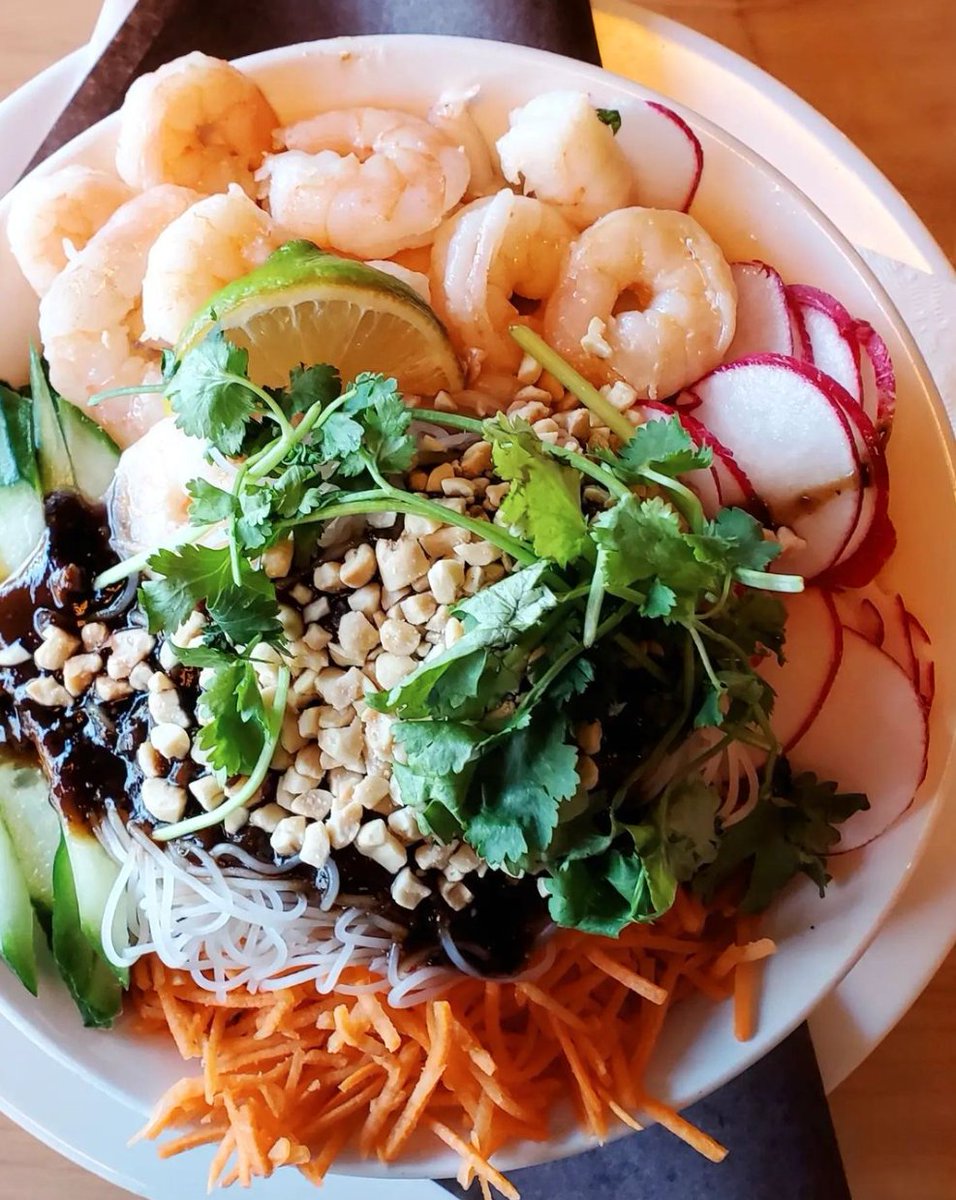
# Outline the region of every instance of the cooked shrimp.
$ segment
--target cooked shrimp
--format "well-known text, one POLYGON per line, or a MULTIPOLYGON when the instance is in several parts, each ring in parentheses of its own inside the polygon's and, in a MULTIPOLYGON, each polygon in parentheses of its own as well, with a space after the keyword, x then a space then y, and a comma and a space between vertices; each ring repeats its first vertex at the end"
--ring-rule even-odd
POLYGON ((237 183, 252 196, 255 190, 253 176, 272 144, 278 118, 257 84, 227 62, 194 51, 136 80, 128 90, 121 112, 116 157, 117 171, 130 186, 143 190, 169 182, 209 193, 225 190, 230 183, 237 183))
POLYGON ((121 205, 133 196, 131 189, 116 176, 107 172, 72 164, 49 175, 28 180, 13 192, 7 223, 7 232, 10 248, 23 274, 39 296, 44 295, 56 277, 121 205))
POLYGON ((283 137, 288 150, 268 158, 258 178, 267 183, 270 209, 275 219, 296 235, 309 238, 321 246, 363 258, 389 258, 402 249, 429 243, 443 218, 461 198, 468 184, 470 168, 464 151, 423 120, 402 112, 371 107, 328 112, 285 129, 283 137))
POLYGON ((473 198, 493 194, 502 188, 505 183, 496 154, 479 127, 471 110, 471 104, 480 90, 476 85, 466 91, 454 90, 443 93, 429 111, 428 121, 451 142, 459 144, 467 156, 470 166, 470 179, 467 190, 468 197, 473 198))
POLYGON ((523 354, 508 333, 509 325, 522 318, 512 301, 515 296, 537 301, 549 296, 559 276, 562 259, 575 231, 557 211, 539 201, 503 190, 493 197, 478 200, 465 207, 444 226, 435 242, 432 264, 432 288, 435 307, 461 349, 479 352, 483 366, 513 371, 523 354))
POLYGON ((545 338, 595 384, 624 379, 646 400, 673 395, 718 365, 733 337, 736 317, 736 291, 729 267, 719 247, 692 216, 658 209, 629 208, 609 214, 581 235, 572 246, 545 312, 545 338))
POLYGON ((231 487, 236 472, 207 461, 205 440, 186 435, 176 425, 174 417, 166 417, 153 426, 144 436, 121 454, 107 498, 108 513, 115 546, 120 556, 128 556, 148 548, 174 544, 182 538, 189 526, 188 511, 190 498, 185 487, 190 480, 199 477, 227 490, 231 487))
POLYGON ((542 94, 510 114, 510 130, 498 140, 497 147, 504 175, 512 184, 521 185, 525 193, 558 207, 566 218, 581 229, 629 202, 633 185, 631 168, 609 127, 602 122, 585 93, 559 91, 542 94))
MULTIPOLYGON (((166 185, 146 192, 123 204, 57 278, 40 304, 40 332, 53 386, 69 400, 80 405, 96 391, 153 382, 158 379, 159 352, 142 347, 141 293, 149 249, 163 229, 201 197, 189 189, 166 185)), ((163 415, 163 399, 152 394, 111 398, 86 411, 123 446, 135 440, 163 415)))
POLYGON ((269 215, 262 210, 236 185, 231 185, 229 191, 202 199, 173 221, 163 230, 149 251, 142 291, 142 310, 145 339, 174 345, 192 316, 221 288, 262 263, 285 239, 269 215))
POLYGON ((430 283, 427 275, 410 269, 396 262, 388 260, 368 260, 366 265, 377 269, 404 283, 419 295, 427 304, 431 304, 430 283))

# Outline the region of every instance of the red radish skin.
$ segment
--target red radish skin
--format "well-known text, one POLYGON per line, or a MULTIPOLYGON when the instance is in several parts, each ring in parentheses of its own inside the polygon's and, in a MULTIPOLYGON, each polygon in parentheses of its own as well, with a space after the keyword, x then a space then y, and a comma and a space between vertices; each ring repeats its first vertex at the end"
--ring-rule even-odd
POLYGON ((864 488, 861 464, 838 386, 818 369, 784 355, 759 355, 720 367, 693 386, 699 403, 691 414, 725 447, 767 507, 775 524, 788 526, 807 544, 789 548, 778 562, 779 569, 814 577, 835 564, 850 541, 860 516, 864 488))
POLYGON ((725 363, 763 353, 775 353, 794 356, 794 344, 790 309, 785 285, 778 273, 766 263, 754 261, 731 264, 731 270, 737 289, 737 318, 734 338, 725 356, 725 363))
POLYGON ((859 457, 866 466, 868 481, 864 491, 860 517, 854 532, 836 564, 825 575, 826 585, 857 588, 865 586, 874 579, 890 557, 896 545, 896 533, 889 514, 889 479, 888 468, 880 437, 864 410, 847 395, 842 398, 844 411, 850 423, 859 457))
POLYGON ((910 807, 925 773, 928 736, 925 706, 909 675, 885 652, 852 630, 845 630, 841 663, 827 698, 809 728, 787 757, 795 772, 812 771, 821 779, 835 780, 842 791, 863 792, 869 797, 870 809, 853 815, 841 828, 841 839, 833 853, 843 853, 863 846, 883 833, 910 807))
POLYGON ((647 101, 633 106, 623 113, 623 128, 620 136, 632 144, 638 162, 647 162, 646 172, 639 172, 637 187, 637 203, 645 207, 688 211, 697 192, 704 166, 704 153, 700 142, 686 121, 668 107, 655 101, 647 101))
POLYGON ((841 591, 833 594, 834 602, 842 624, 847 628, 853 630, 878 647, 882 647, 886 633, 885 622, 880 608, 870 596, 861 594, 856 591, 841 591))
POLYGON ((785 649, 785 661, 782 665, 773 658, 764 659, 757 671, 776 693, 771 725, 785 752, 807 732, 828 697, 842 659, 843 647, 843 628, 832 595, 818 588, 808 588, 802 593, 783 597, 787 612, 785 649))
POLYGON ((891 356, 884 340, 867 321, 855 320, 854 325, 854 334, 862 352, 861 365, 863 376, 863 404, 879 435, 884 441, 889 436, 895 414, 896 394, 896 378, 891 356))
POLYGON ((799 306, 787 298, 788 302, 791 330, 791 338, 793 346, 793 356, 803 361, 812 362, 812 348, 808 332, 799 306))
POLYGON ((862 403, 862 381, 860 369, 860 347, 853 318, 837 300, 822 290, 804 285, 790 285, 787 289, 788 298, 800 313, 810 345, 810 362, 846 389, 857 403, 862 403))
POLYGON ((906 618, 916 674, 916 684, 928 712, 932 705, 935 694, 935 664, 932 652, 932 642, 922 623, 911 613, 907 611, 906 618))

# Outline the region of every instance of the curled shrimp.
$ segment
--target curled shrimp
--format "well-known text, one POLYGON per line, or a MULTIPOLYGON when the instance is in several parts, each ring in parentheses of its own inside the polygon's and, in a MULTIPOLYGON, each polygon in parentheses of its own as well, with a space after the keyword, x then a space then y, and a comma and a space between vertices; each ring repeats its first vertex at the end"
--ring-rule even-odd
POLYGON ((116 167, 121 177, 133 188, 146 189, 169 182, 208 193, 222 191, 231 183, 237 183, 252 196, 255 190, 253 175, 272 146, 273 133, 280 122, 258 85, 230 64, 195 51, 137 79, 128 90, 120 115, 120 128, 116 152, 116 167))
POLYGON ((72 164, 51 174, 26 181, 13 193, 7 223, 7 236, 11 250, 24 276, 40 297, 46 293, 56 277, 123 203, 133 196, 131 189, 116 176, 107 172, 72 164))
POLYGON ((114 545, 120 555, 125 557, 149 548, 176 544, 188 530, 190 497, 185 486, 191 479, 202 478, 227 491, 232 485, 236 470, 208 461, 206 441, 188 435, 178 428, 174 417, 164 417, 121 454, 106 501, 114 545))
POLYGON ((269 215, 262 210, 235 184, 226 193, 213 195, 200 200, 165 227, 149 250, 142 290, 142 310, 145 339, 174 345, 193 315, 221 288, 259 265, 285 240, 269 215))
MULTIPOLYGON (((141 292, 149 250, 163 229, 201 198, 197 192, 167 184, 150 190, 123 204, 57 278, 40 303, 40 335, 49 364, 51 383, 66 399, 81 405, 96 391, 155 382, 159 377, 159 352, 142 346, 141 292)), ((122 446, 135 440, 164 414, 160 396, 144 394, 109 398, 87 411, 122 446)))
POLYGON ((466 153, 422 119, 397 111, 366 107, 328 112, 285 129, 283 139, 288 149, 267 159, 259 176, 266 185, 273 218, 296 235, 309 238, 320 246, 363 258, 386 259, 405 248, 427 244, 445 215, 459 202, 468 185, 470 170, 466 153))
POLYGON ((455 89, 442 93, 429 112, 428 121, 450 141, 461 146, 468 159, 470 167, 470 178, 466 194, 470 199, 493 194, 506 185, 494 150, 483 134, 472 113, 471 104, 478 94, 479 89, 477 85, 463 91, 455 89))
POLYGON ((502 170, 509 183, 521 186, 524 192, 557 207, 568 220, 581 229, 629 202, 634 182, 629 163, 609 127, 602 122, 585 94, 565 91, 544 93, 510 114, 510 130, 496 142, 502 170))
POLYGON ((521 351, 508 332, 510 325, 522 317, 512 299, 542 300, 550 294, 558 279, 563 257, 575 231, 557 211, 539 201, 504 189, 494 196, 474 201, 449 220, 440 232, 432 251, 432 302, 462 351, 478 351, 482 366, 505 371, 514 370, 522 358, 521 351))
POLYGON ((722 251, 701 226, 688 214, 656 209, 630 208, 609 214, 579 236, 571 248, 545 312, 545 338, 593 382, 601 384, 623 378, 643 399, 655 399, 675 394, 718 365, 733 337, 736 317, 736 287, 722 251))

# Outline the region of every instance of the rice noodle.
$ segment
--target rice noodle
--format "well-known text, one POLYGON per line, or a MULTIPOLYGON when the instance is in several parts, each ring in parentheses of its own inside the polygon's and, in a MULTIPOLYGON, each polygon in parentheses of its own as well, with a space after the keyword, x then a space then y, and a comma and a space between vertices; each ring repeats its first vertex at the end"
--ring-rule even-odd
MULTIPOLYGON (((330 860, 325 869, 326 888, 318 904, 312 902, 305 882, 281 876, 230 843, 221 843, 208 852, 196 845, 159 847, 143 830, 111 813, 97 829, 98 838, 121 868, 106 904, 101 932, 105 956, 117 967, 130 967, 143 956, 155 953, 166 966, 186 972, 198 986, 224 1000, 226 993, 245 987, 251 992, 272 991, 312 981, 321 994, 383 992, 392 1007, 410 1007, 441 996, 461 975, 457 969, 427 963, 428 949, 402 959, 400 943, 404 927, 371 910, 368 898, 340 893, 339 869, 330 860), (360 966, 378 978, 372 983, 350 984, 341 980, 346 968, 360 966), (233 858, 241 866, 223 866, 219 860, 233 858)), ((514 979, 535 979, 553 962, 554 950, 549 938, 540 959, 514 979)))

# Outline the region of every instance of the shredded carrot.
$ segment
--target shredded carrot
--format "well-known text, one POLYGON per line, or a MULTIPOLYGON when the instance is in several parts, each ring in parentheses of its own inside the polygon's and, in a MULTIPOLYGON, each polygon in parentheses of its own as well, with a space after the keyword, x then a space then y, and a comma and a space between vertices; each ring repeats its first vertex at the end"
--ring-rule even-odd
POLYGON ((218 1142, 210 1170, 210 1186, 266 1177, 282 1165, 295 1166, 312 1182, 320 1182, 346 1145, 389 1162, 433 1137, 460 1155, 462 1185, 478 1182, 482 1197, 519 1195, 490 1162, 503 1146, 517 1139, 544 1141, 550 1136, 549 1112, 562 1098, 573 1097, 583 1123, 601 1138, 615 1120, 638 1130, 646 1119, 657 1121, 715 1162, 726 1150, 646 1091, 642 1081, 671 1006, 689 993, 734 997, 734 1028, 738 1037, 751 1034, 756 1010, 756 974, 774 943, 757 936, 754 924, 734 915, 732 897, 710 912, 683 892, 671 912, 653 926, 630 926, 615 941, 567 930, 555 935, 554 960, 533 982, 464 981, 440 997, 409 1008, 393 1010, 366 971, 351 967, 342 978, 350 990, 321 996, 308 982, 257 995, 238 988, 216 1000, 184 974, 147 959, 134 969, 134 999, 140 1028, 168 1031, 184 1058, 202 1059, 202 1074, 171 1087, 141 1136, 161 1140, 163 1157, 218 1142))

